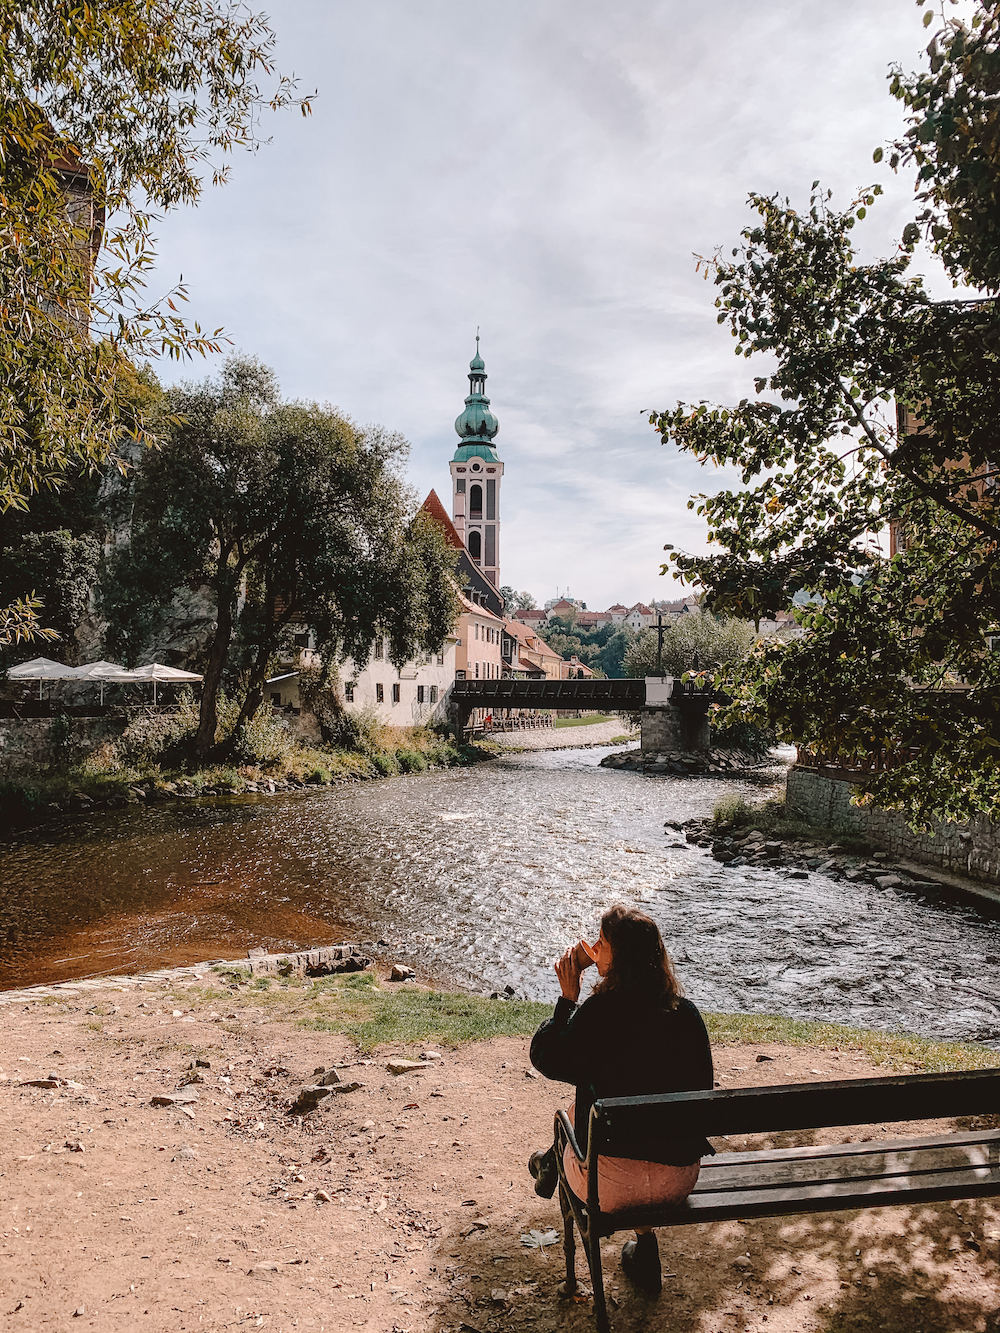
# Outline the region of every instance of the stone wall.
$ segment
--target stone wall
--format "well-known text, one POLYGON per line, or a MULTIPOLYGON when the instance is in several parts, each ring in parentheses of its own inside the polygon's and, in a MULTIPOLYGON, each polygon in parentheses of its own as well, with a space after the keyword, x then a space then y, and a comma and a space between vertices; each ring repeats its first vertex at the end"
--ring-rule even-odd
POLYGON ((710 738, 707 710, 701 711, 668 704, 662 708, 644 709, 641 714, 641 751, 650 753, 693 752, 708 750, 710 738))
POLYGON ((127 727, 126 717, 108 717, 86 718, 56 717, 28 719, 0 719, 0 780, 21 781, 46 772, 55 765, 79 763, 105 741, 117 739, 127 727))
POLYGON ((870 808, 862 808, 849 804, 856 788, 849 780, 794 766, 787 773, 786 806, 811 823, 832 828, 837 832, 862 837, 899 858, 909 859, 993 885, 1000 882, 1000 828, 982 815, 965 824, 936 822, 931 832, 913 832, 900 813, 870 808))

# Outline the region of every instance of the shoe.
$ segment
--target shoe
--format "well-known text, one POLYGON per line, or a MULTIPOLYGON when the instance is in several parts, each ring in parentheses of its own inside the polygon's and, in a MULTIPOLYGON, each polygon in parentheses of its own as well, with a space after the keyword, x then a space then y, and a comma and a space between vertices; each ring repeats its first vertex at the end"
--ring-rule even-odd
POLYGON ((543 1198, 550 1199, 555 1192, 558 1182, 558 1172, 554 1149, 535 1151, 530 1157, 528 1163, 529 1172, 535 1180, 535 1193, 543 1198))
POLYGON ((662 1287, 661 1265, 656 1233, 645 1233, 624 1245, 622 1252, 622 1268, 625 1274, 634 1285, 642 1290, 651 1294, 658 1294, 662 1287))

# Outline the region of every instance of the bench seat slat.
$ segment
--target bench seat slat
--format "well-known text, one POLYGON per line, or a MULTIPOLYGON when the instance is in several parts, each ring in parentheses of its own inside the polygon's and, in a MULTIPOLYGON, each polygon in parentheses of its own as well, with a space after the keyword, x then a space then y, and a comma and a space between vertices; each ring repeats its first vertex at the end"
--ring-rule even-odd
POLYGON ((748 1189, 744 1191, 704 1191, 699 1188, 680 1205, 673 1208, 633 1209, 601 1217, 601 1233, 606 1236, 616 1231, 646 1225, 661 1227, 726 1220, 909 1205, 957 1199, 1000 1196, 1000 1177, 995 1169, 981 1167, 964 1170, 927 1173, 914 1179, 899 1176, 860 1182, 827 1181, 811 1186, 789 1186, 779 1189, 748 1189))
POLYGON ((766 1151, 737 1163, 729 1163, 724 1156, 704 1162, 697 1190, 708 1191, 778 1187, 790 1182, 799 1182, 806 1185, 832 1179, 852 1181, 880 1178, 916 1177, 929 1172, 962 1170, 968 1167, 993 1166, 1000 1185, 1000 1134, 996 1134, 990 1142, 960 1144, 933 1139, 917 1147, 904 1147, 892 1142, 882 1144, 880 1152, 810 1154, 795 1158, 775 1159, 766 1151))
POLYGON ((938 1143, 953 1145, 991 1143, 1000 1137, 1000 1130, 980 1130, 966 1133, 944 1133, 935 1135, 886 1140, 872 1140, 822 1145, 808 1145, 788 1148, 729 1152, 721 1149, 717 1158, 707 1158, 702 1161, 702 1171, 717 1163, 728 1165, 748 1161, 758 1161, 763 1151, 770 1160, 800 1159, 811 1156, 860 1156, 868 1153, 877 1154, 885 1151, 888 1146, 900 1150, 938 1143))

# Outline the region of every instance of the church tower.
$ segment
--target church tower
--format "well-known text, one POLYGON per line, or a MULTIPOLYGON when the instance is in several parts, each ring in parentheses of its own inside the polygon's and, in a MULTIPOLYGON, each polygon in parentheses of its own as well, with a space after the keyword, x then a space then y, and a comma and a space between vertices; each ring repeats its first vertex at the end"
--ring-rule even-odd
POLYGON ((471 559, 495 587, 499 588, 500 528, 500 489, 504 466, 491 442, 500 429, 497 419, 489 410, 490 399, 485 396, 486 367, 479 353, 479 337, 477 333, 477 351, 469 366, 470 393, 465 400, 465 409, 454 423, 460 442, 450 463, 453 487, 453 521, 471 559))

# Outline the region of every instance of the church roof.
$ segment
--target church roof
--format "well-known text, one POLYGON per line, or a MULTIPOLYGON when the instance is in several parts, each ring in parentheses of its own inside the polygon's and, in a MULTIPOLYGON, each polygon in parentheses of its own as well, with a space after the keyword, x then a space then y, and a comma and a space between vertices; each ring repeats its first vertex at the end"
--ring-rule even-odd
POLYGON ((421 511, 433 518, 440 526, 449 545, 461 551, 465 549, 463 542, 442 504, 433 487, 421 507, 421 511))

